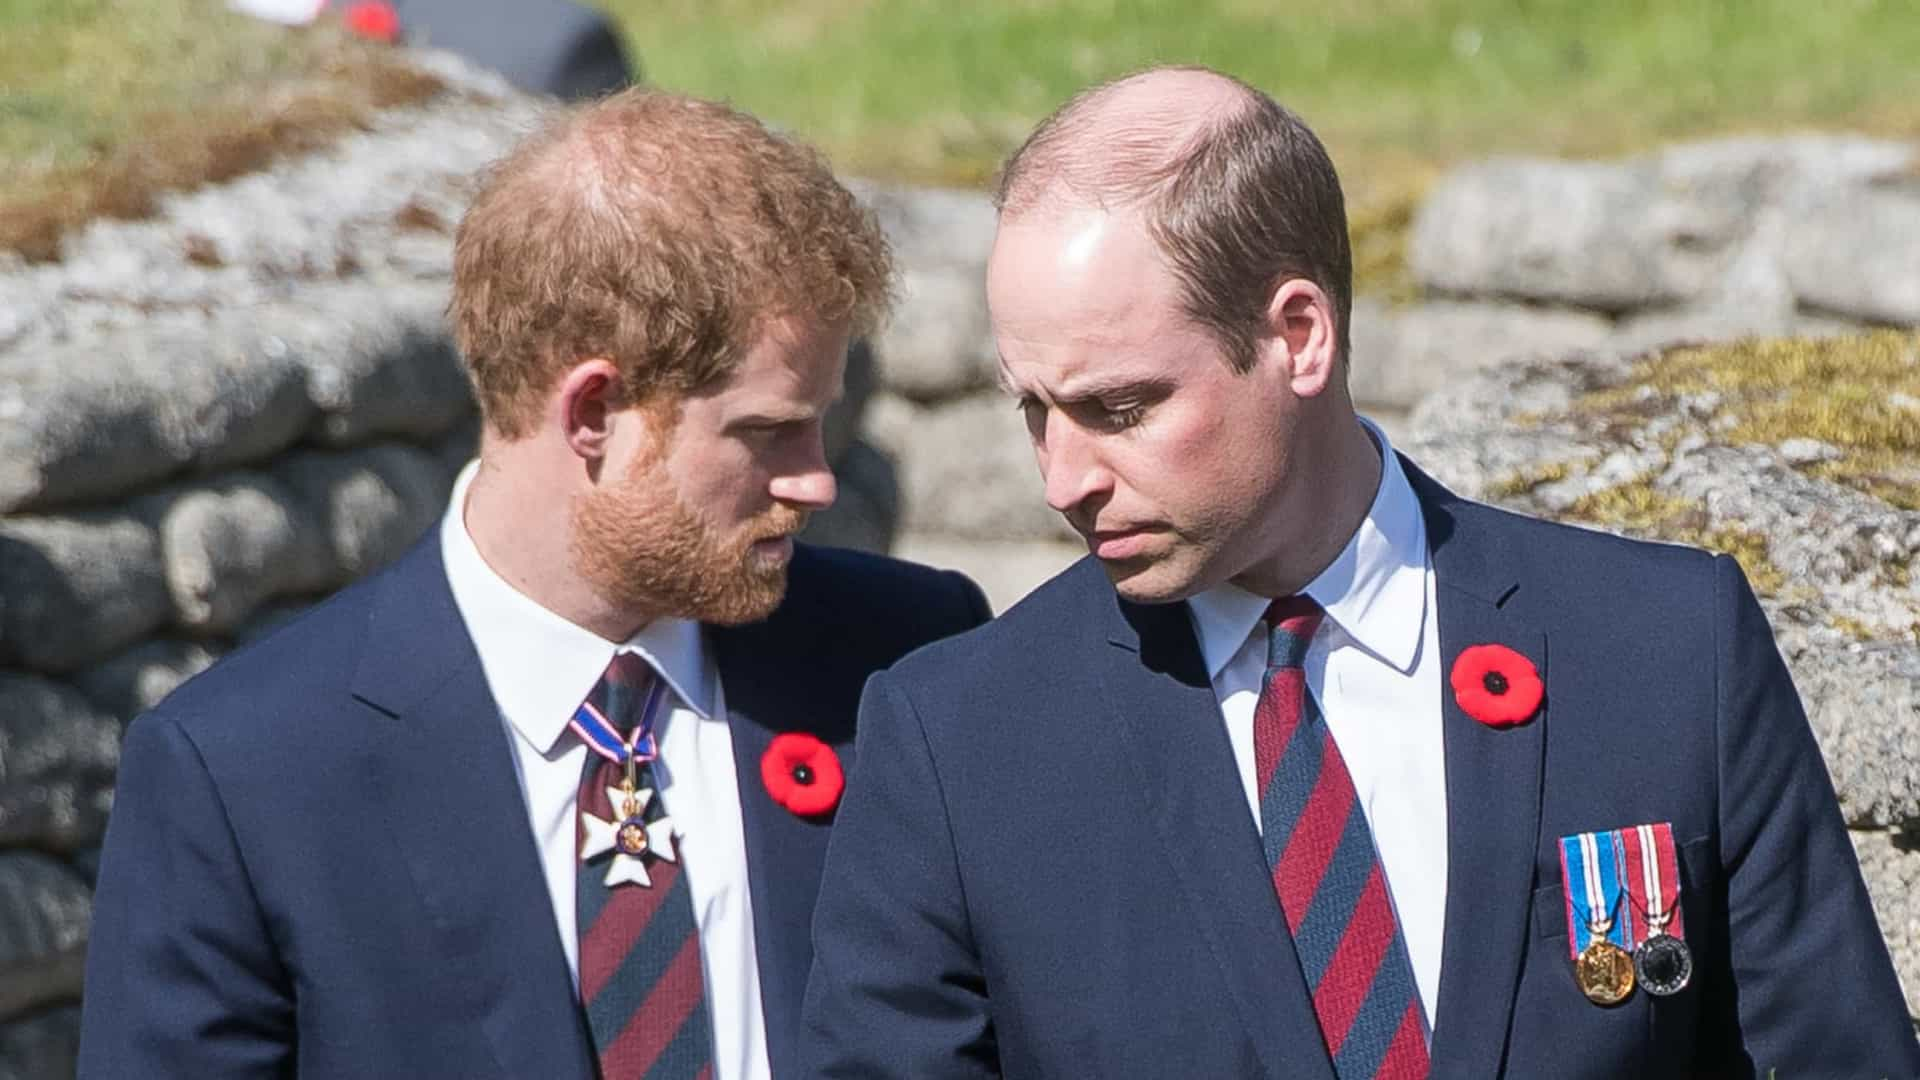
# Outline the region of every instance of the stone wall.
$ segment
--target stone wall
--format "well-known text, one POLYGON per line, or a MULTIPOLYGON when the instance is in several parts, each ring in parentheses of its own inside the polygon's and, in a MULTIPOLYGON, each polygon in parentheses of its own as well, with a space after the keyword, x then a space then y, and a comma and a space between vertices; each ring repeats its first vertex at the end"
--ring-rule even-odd
POLYGON ((1418 211, 1409 246, 1410 269, 1426 300, 1401 306, 1362 298, 1354 313, 1352 388, 1365 409, 1396 418, 1469 370, 1527 357, 1595 348, 1630 353, 1668 345, 1743 337, 1847 333, 1869 325, 1920 325, 1920 145, 1839 135, 1777 139, 1735 138, 1680 145, 1626 161, 1588 162, 1511 158, 1464 167, 1444 178, 1418 211))
POLYGON ((70 1074, 91 889, 125 723, 188 677, 320 597, 391 560, 436 519, 476 436, 471 394, 443 327, 453 223, 464 205, 468 178, 536 117, 539 106, 449 67, 465 89, 422 109, 395 112, 327 153, 176 200, 150 223, 99 223, 70 238, 60 265, 0 264, 0 1078, 70 1074))
MULTIPOLYGON (((153 222, 97 224, 71 238, 62 264, 38 267, 0 261, 0 1076, 62 1075, 72 1057, 90 890, 124 724, 182 680, 332 590, 388 561, 434 521, 475 437, 471 399, 442 325, 452 236, 475 170, 502 151, 545 107, 489 79, 434 61, 460 91, 419 108, 393 112, 328 152, 169 202, 153 222)), ((1357 397, 1399 436, 1414 401, 1460 382, 1462 370, 1577 345, 1920 320, 1915 266, 1877 251, 1912 253, 1911 148, 1817 139, 1778 147, 1724 142, 1612 167, 1509 162, 1465 171, 1440 189, 1416 231, 1413 268, 1439 299, 1396 308, 1361 300, 1355 326, 1357 397), (1662 206, 1657 228, 1638 225, 1640 205, 1662 206), (1515 233, 1502 213, 1534 224, 1515 233)), ((862 186, 900 252, 903 300, 894 322, 850 357, 847 399, 827 432, 842 501, 811 525, 808 538, 904 555, 972 573, 1001 609, 1084 550, 1045 505, 1020 417, 997 389, 982 286, 993 212, 980 194, 862 186)), ((1863 854, 1913 986, 1915 915, 1900 904, 1915 874, 1900 823, 1859 818, 1863 854)))

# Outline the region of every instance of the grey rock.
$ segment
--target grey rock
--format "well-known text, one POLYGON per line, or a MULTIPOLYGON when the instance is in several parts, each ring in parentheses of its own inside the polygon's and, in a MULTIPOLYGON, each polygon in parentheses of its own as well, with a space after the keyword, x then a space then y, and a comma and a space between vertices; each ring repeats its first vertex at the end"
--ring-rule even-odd
POLYGON ((1920 899, 1920 835, 1886 830, 1858 830, 1850 833, 1879 923, 1904 989, 1910 1015, 1920 1019, 1920 899))
POLYGON ((212 665, 219 655, 208 643, 173 639, 157 639, 140 644, 109 660, 78 675, 74 681, 83 694, 97 707, 124 722, 152 708, 181 684, 212 665))
POLYGON ((1407 408, 1472 369, 1534 355, 1561 355, 1572 349, 1598 347, 1607 341, 1611 328, 1606 320, 1588 312, 1505 303, 1430 302, 1397 308, 1363 296, 1354 305, 1349 386, 1355 401, 1363 407, 1407 408))
POLYGON ((0 1025, 0 1080, 67 1080, 75 1075, 78 1054, 81 1010, 78 1006, 65 1006, 34 1013, 0 1025))
POLYGON ((280 482, 262 473, 238 472, 224 475, 206 486, 174 490, 142 501, 158 523, 163 560, 177 625, 192 632, 207 633, 229 631, 243 622, 257 606, 276 595, 314 591, 332 582, 334 566, 318 523, 280 482))
POLYGON ((32 676, 0 674, 0 845, 67 853, 99 843, 112 800, 111 787, 119 755, 120 726, 68 686, 32 676))
POLYGON ((1784 310, 1761 304, 1726 303, 1655 312, 1623 318, 1607 343, 1608 347, 1630 355, 1675 347, 1766 337, 1835 337, 1859 332, 1859 325, 1794 309, 1784 310))
POLYGON ((1843 456, 1843 452, 1837 447, 1819 440, 1808 438, 1791 438, 1782 441, 1775 448, 1782 458, 1790 464, 1796 466, 1837 459, 1843 456))
POLYGON ((1695 192, 1665 189, 1651 163, 1606 164, 1504 159, 1466 167, 1445 178, 1418 212, 1410 242, 1410 268, 1421 285, 1444 294, 1507 297, 1537 302, 1569 304, 1612 312, 1684 302, 1704 290, 1717 258, 1735 239, 1739 216, 1725 206, 1705 206, 1695 192))
POLYGON ((977 539, 1075 539, 1075 535, 1059 514, 1047 506, 1032 448, 1020 415, 1004 395, 989 392, 926 410, 896 399, 876 399, 867 432, 876 447, 894 458, 901 480, 903 527, 911 531, 977 539))
POLYGON ((1804 134, 1781 136, 1733 136, 1674 144, 1654 154, 1661 174, 1669 183, 1698 188, 1741 189, 1760 199, 1775 199, 1801 190, 1877 184, 1905 174, 1920 157, 1920 149, 1911 143, 1843 134, 1804 134))
POLYGON ((100 846, 96 845, 79 851, 73 854, 68 861, 73 870, 80 875, 89 888, 93 888, 97 880, 99 866, 102 850, 100 846))
POLYGON ((985 301, 985 269, 996 227, 996 214, 989 199, 981 192, 884 186, 855 181, 851 186, 874 211, 892 245, 901 274, 901 289, 893 318, 875 339, 880 385, 916 400, 929 401, 965 393, 992 384, 995 359, 985 301))
POLYGON ((814 544, 855 549, 884 554, 890 551, 899 519, 899 493, 895 466, 886 456, 865 442, 855 442, 843 455, 834 469, 839 493, 833 506, 813 516, 800 538, 814 544))
POLYGON ((1637 346, 1662 345, 1658 333, 1684 333, 1695 340, 1782 331, 1798 305, 1815 307, 1853 319, 1911 321, 1912 250, 1915 145, 1849 136, 1797 136, 1784 138, 1732 138, 1677 145, 1656 153, 1610 163, 1499 159, 1462 168, 1445 179, 1418 213, 1411 239, 1411 268, 1422 285, 1441 293, 1573 304, 1608 313, 1677 318, 1683 325, 1655 322, 1644 328, 1656 337, 1637 346))
POLYGON ((0 517, 0 665, 17 665, 52 672, 67 671, 104 658, 147 635, 166 621, 170 609, 157 536, 152 526, 126 513, 86 512, 69 515, 0 517))
POLYGON ((445 328, 442 314, 447 298, 444 286, 346 285, 326 292, 303 294, 297 303, 277 310, 263 322, 307 373, 309 393, 321 414, 318 433, 322 441, 334 445, 358 444, 386 436, 428 440, 446 433, 475 410, 470 384, 445 328))
POLYGON ((875 339, 882 385, 917 401, 941 400, 981 389, 993 384, 996 359, 984 289, 984 269, 972 266, 906 264, 901 273, 901 299, 892 319, 875 339))
POLYGON ((301 370, 284 358, 271 355, 233 318, 214 333, 180 333, 153 326, 15 356, 0 368, 0 511, 73 502, 123 494, 142 484, 189 467, 207 469, 267 456, 297 440, 312 415, 301 370))
POLYGON ((1785 260, 1794 291, 1804 305, 1858 320, 1907 325, 1920 324, 1920 191, 1857 189, 1833 191, 1809 202, 1789 227, 1785 260))
POLYGON ((872 347, 865 339, 851 342, 847 355, 842 397, 829 411, 823 422, 823 439, 827 461, 837 466, 855 441, 862 424, 867 403, 878 388, 878 373, 872 347))
POLYGON ((90 889, 74 870, 45 855, 31 852, 0 853, 0 1020, 15 1018, 26 1012, 79 999, 79 973, 72 962, 84 952, 91 910, 90 889))
POLYGON ((230 182, 166 198, 156 220, 136 222, 96 222, 66 239, 63 275, 93 294, 125 304, 205 302, 225 305, 236 289, 251 289, 258 298, 357 277, 376 277, 419 268, 404 249, 418 247, 419 231, 393 227, 401 209, 423 199, 454 221, 474 172, 502 153, 548 106, 537 99, 516 94, 494 98, 448 94, 417 107, 389 110, 320 153, 289 160, 230 182))
POLYGON ((997 227, 997 215, 986 193, 969 190, 903 187, 853 180, 849 187, 871 208, 886 234, 899 262, 904 265, 952 265, 973 267, 984 271, 997 227))
POLYGON ((1871 644, 1804 650, 1792 663, 1796 685, 1805 704, 1849 822, 1858 827, 1920 829, 1920 652, 1909 645, 1871 644))
POLYGON ((451 483, 442 465, 427 451, 399 444, 384 445, 346 452, 312 451, 288 457, 276 471, 319 525, 331 558, 329 585, 343 585, 394 560, 442 514, 451 483))
POLYGON ((481 434, 481 421, 477 410, 430 447, 430 451, 451 485, 468 463, 477 458, 481 434))

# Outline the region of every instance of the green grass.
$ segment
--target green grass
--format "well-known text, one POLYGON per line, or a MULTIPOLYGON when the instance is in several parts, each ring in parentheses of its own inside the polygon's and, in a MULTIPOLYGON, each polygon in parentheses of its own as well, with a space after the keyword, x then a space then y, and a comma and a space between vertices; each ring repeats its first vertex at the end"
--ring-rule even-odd
POLYGON ((59 232, 93 215, 137 217, 150 212, 154 195, 257 169, 280 154, 304 151, 365 120, 368 110, 419 99, 440 89, 438 82, 401 67, 387 51, 353 40, 330 25, 294 32, 227 12, 223 0, 0 0, 0 245, 43 259, 56 255, 59 232))
POLYGON ((155 111, 192 111, 220 101, 233 88, 307 70, 311 38, 227 13, 219 0, 0 0, 0 157, 12 180, 18 172, 45 172, 90 163, 105 149, 129 140, 155 111))
POLYGON ((1006 3, 896 0, 599 0, 622 20, 649 78, 665 86, 726 98, 814 137, 854 171, 977 183, 1037 119, 1077 88, 1155 62, 1202 62, 1245 78, 1301 112, 1338 151, 1363 161, 1381 155, 1445 161, 1498 149, 1593 155, 1703 132, 1815 125, 1920 133, 1920 14, 1910 0, 1364 0, 1308 5, 1242 0, 1186 3, 1143 0, 1028 0, 1006 3))
MULTIPOLYGON (((620 18, 647 79, 667 87, 728 99, 819 142, 845 172, 916 181, 981 184, 1034 122, 1080 86, 1155 62, 1201 62, 1242 76, 1301 112, 1329 142, 1347 184, 1363 281, 1392 286, 1409 207, 1441 168, 1498 150, 1597 156, 1710 133, 1818 127, 1920 136, 1920 16, 1911 0, 1349 0, 1302 6, 1262 0, 1006 0, 597 0, 620 18)), ((225 16, 218 0, 0 0, 0 201, 37 177, 72 174, 139 140, 155 114, 182 113, 313 68, 330 53, 309 36, 225 16)))

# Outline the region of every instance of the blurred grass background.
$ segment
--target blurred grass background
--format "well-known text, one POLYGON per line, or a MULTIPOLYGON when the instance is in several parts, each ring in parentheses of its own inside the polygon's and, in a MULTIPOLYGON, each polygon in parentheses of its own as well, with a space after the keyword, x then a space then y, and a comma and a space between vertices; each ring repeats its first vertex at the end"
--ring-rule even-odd
MULTIPOLYGON (((1821 128, 1920 137, 1920 3, 1910 0, 1347 0, 1337 5, 1291 5, 1251 0, 944 0, 597 0, 620 20, 645 78, 664 87, 727 99, 817 141, 846 173, 920 182, 981 184, 1035 121, 1080 86, 1155 62, 1202 62, 1248 79, 1303 114, 1330 145, 1348 188, 1361 275, 1376 287, 1393 289, 1401 232, 1420 192, 1448 164, 1499 151, 1601 156, 1706 134, 1821 128)), ((127 156, 167 157, 180 149, 141 150, 162 135, 175 143, 237 123, 277 99, 336 100, 335 123, 347 123, 374 98, 404 100, 423 86, 367 93, 374 51, 326 30, 293 33, 226 14, 219 0, 0 0, 0 246, 9 209, 75 186, 127 156)))

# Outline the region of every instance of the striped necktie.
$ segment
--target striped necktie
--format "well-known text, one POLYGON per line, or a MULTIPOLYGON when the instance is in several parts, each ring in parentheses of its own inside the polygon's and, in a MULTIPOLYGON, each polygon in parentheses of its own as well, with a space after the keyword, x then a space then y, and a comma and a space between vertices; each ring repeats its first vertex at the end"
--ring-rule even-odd
MULTIPOLYGON (((713 1046, 695 914, 687 882, 666 825, 651 760, 635 760, 633 806, 625 806, 626 767, 592 748, 592 740, 580 790, 579 867, 576 897, 580 992, 604 1080, 707 1080, 712 1076, 713 1046), (651 850, 635 857, 620 850, 588 852, 594 823, 647 832, 651 823, 651 850)), ((656 676, 637 654, 618 653, 581 708, 598 711, 621 735, 632 735, 656 676)), ((643 751, 651 749, 650 731, 642 740, 643 751)))
POLYGON ((1306 685, 1304 664, 1308 647, 1325 614, 1311 598, 1296 595, 1275 601, 1268 612, 1269 650, 1265 682, 1255 709, 1254 742, 1264 849, 1271 876, 1309 988, 1321 1032, 1338 1078, 1425 1078, 1430 1070, 1422 1016, 1405 942, 1396 922, 1383 872, 1349 772, 1306 685))

